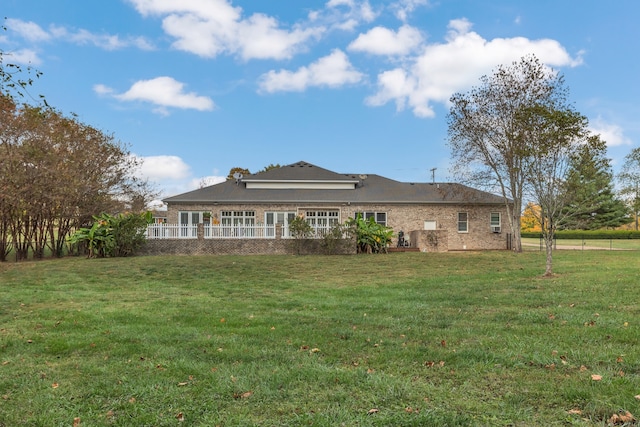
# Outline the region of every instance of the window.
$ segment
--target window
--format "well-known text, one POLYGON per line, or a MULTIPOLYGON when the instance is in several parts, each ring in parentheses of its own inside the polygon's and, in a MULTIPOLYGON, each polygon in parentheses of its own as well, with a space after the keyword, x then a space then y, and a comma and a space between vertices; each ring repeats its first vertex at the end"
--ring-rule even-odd
POLYGON ((194 211, 179 211, 179 221, 180 225, 185 225, 194 226, 200 223, 208 223, 211 217, 210 212, 194 211))
POLYGON ((501 230, 501 216, 499 212, 492 212, 490 215, 490 223, 491 231, 494 232, 500 232, 501 230))
POLYGON ((319 211, 311 210, 307 210, 305 213, 305 218, 308 223, 313 227, 332 227, 339 224, 339 213, 337 210, 333 211, 325 210, 319 211))
POLYGON ((265 224, 270 225, 280 224, 284 226, 288 226, 289 222, 295 218, 296 214, 295 212, 265 212, 265 224))
POLYGON ((221 224, 224 226, 243 226, 255 226, 255 211, 222 211, 221 216, 221 224))
POLYGON ((183 237, 197 237, 197 230, 196 226, 202 223, 208 226, 211 216, 210 212, 200 211, 179 211, 178 215, 180 226, 180 235, 183 237))
POLYGON ((355 216, 356 218, 359 214, 365 221, 370 221, 370 218, 374 218, 374 221, 378 224, 385 226, 386 226, 387 222, 387 216, 386 212, 357 212, 356 211, 355 216))
POLYGON ((458 232, 463 233, 469 232, 468 231, 468 214, 465 212, 462 212, 458 213, 458 232))

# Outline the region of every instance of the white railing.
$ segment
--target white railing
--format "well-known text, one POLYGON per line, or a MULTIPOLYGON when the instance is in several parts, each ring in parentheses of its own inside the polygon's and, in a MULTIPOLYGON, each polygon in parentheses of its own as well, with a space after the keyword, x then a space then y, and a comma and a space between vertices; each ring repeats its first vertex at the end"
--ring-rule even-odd
MULTIPOLYGON (((208 239, 276 239, 276 225, 221 225, 207 224, 203 226, 203 238, 208 239)), ((147 239, 198 239, 198 225, 160 224, 151 224, 147 226, 146 235, 147 239)), ((306 238, 317 239, 323 238, 333 227, 328 226, 312 226, 311 234, 306 238)), ((281 226, 281 238, 286 239, 293 239, 288 226, 281 226)))
POLYGON ((244 239, 275 239, 275 225, 245 225, 241 226, 237 225, 204 225, 204 239, 223 239, 227 238, 244 239))
POLYGON ((172 224, 151 224, 147 226, 146 235, 146 239, 197 239, 197 224, 196 226, 172 224))

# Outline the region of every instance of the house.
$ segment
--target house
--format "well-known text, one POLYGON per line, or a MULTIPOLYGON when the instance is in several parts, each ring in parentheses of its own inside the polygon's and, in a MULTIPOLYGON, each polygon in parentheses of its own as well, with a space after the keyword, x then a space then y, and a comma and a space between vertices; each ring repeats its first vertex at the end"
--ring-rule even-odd
POLYGON ((401 230, 406 242, 394 240, 394 246, 402 243, 427 251, 507 249, 508 242, 506 206, 502 197, 455 183, 420 183, 400 182, 374 174, 349 174, 337 173, 300 160, 300 162, 248 176, 236 174, 235 179, 163 199, 167 206, 166 223, 184 226, 254 227, 259 225, 269 227, 278 226, 283 234, 277 237, 286 237, 288 222, 297 215, 301 215, 315 228, 324 228, 341 223, 360 214, 366 219, 373 218, 376 222, 392 228, 397 236, 401 230))

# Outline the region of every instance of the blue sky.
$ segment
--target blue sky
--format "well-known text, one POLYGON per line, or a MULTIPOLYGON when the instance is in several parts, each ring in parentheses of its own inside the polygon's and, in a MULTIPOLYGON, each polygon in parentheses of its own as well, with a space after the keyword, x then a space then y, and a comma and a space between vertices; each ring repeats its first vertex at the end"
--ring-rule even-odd
POLYGON ((448 172, 449 150, 446 145, 448 100, 453 93, 467 91, 499 64, 507 64, 531 53, 564 75, 576 109, 589 118, 590 127, 607 141, 609 156, 618 167, 626 154, 640 143, 640 29, 638 0, 595 1, 591 0, 395 0, 286 0, 266 1, 244 0, 2 0, 6 31, 0 34, 0 46, 9 61, 31 64, 44 73, 30 92, 45 95, 49 104, 68 114, 76 113, 82 121, 115 136, 144 162, 139 174, 155 183, 165 197, 223 180, 232 167, 240 166, 254 172, 271 163, 288 164, 301 160, 341 173, 376 173, 393 179, 412 182, 430 181, 433 167, 438 181, 456 181, 448 172))

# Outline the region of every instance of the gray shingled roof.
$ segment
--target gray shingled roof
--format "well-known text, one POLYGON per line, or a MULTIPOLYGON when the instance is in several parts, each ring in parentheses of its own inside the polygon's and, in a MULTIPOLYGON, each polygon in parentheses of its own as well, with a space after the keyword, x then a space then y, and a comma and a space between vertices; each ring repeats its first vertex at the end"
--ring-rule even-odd
POLYGON ((502 197, 455 183, 409 183, 396 181, 374 174, 368 174, 363 180, 360 174, 339 174, 305 162, 298 162, 283 167, 256 174, 245 176, 238 182, 231 180, 189 192, 166 198, 162 201, 171 204, 251 203, 381 203, 402 204, 409 203, 432 204, 459 204, 463 203, 504 204, 502 197), (296 189, 246 189, 244 182, 281 182, 285 181, 308 182, 316 181, 331 182, 353 182, 356 188, 352 190, 296 189))

